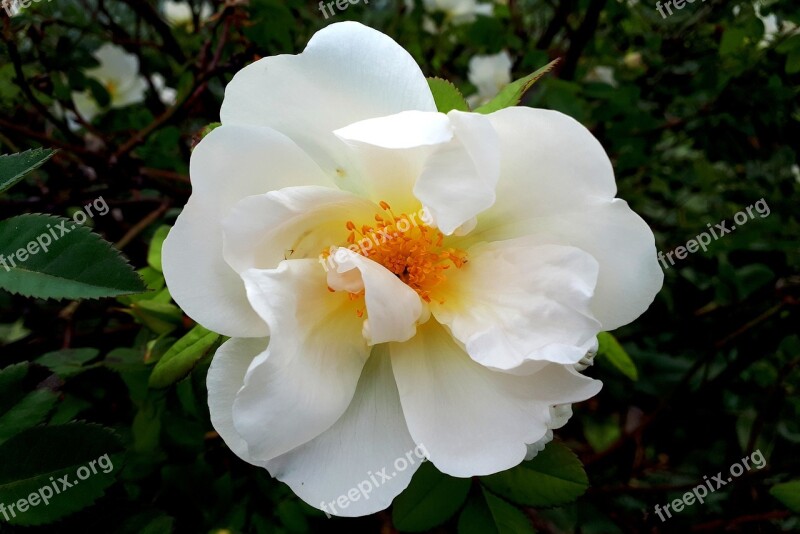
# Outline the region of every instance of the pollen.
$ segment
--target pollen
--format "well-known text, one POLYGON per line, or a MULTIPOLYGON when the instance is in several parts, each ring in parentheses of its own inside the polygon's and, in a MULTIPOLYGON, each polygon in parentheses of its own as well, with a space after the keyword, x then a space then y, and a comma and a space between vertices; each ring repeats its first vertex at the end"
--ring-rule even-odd
POLYGON ((348 232, 346 240, 352 250, 382 265, 417 293, 427 302, 431 302, 434 289, 446 280, 448 270, 462 268, 468 261, 466 254, 462 251, 444 246, 445 236, 438 230, 427 225, 414 214, 410 216, 404 212, 396 216, 388 202, 382 201, 378 204, 384 212, 376 214, 371 224, 358 225, 352 221, 346 221, 345 226, 348 232))

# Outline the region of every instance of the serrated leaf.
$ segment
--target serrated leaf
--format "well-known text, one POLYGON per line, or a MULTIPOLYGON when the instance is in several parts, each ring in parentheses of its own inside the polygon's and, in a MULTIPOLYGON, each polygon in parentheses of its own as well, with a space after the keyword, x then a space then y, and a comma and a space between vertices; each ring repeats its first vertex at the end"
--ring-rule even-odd
POLYGON ((439 78, 433 77, 427 79, 436 104, 437 110, 442 113, 447 113, 452 110, 456 110, 465 112, 469 112, 469 107, 464 97, 454 84, 446 80, 439 78))
POLYGON ((66 349, 47 353, 35 360, 35 363, 46 367, 63 378, 65 378, 76 375, 83 371, 85 363, 95 358, 99 355, 99 350, 92 348, 80 348, 78 349, 66 349))
POLYGON ((772 487, 769 491, 772 496, 776 498, 788 508, 796 513, 800 513, 800 479, 778 484, 772 487))
POLYGON ((573 502, 585 492, 589 485, 587 476, 580 461, 567 447, 559 443, 551 442, 535 457, 510 470, 493 475, 481 477, 481 482, 493 492, 520 505, 536 507, 547 507, 558 506, 573 502))
POLYGON ((15 154, 0 155, 0 193, 4 192, 24 178, 29 173, 42 165, 52 157, 58 151, 52 149, 39 148, 15 154))
POLYGON ((490 101, 474 110, 476 113, 488 114, 509 107, 518 105, 522 98, 528 90, 546 74, 550 72, 558 63, 560 60, 556 59, 533 73, 517 80, 507 85, 490 101))
POLYGON ((638 372, 634 362, 613 335, 607 332, 602 332, 598 334, 599 347, 598 350, 598 356, 607 358, 612 365, 627 377, 634 381, 638 380, 638 372))
POLYGON ((141 280, 124 258, 107 242, 86 228, 77 225, 71 220, 43 214, 30 214, 19 216, 0 222, 0 288, 28 297, 60 299, 67 298, 74 299, 110 297, 140 292, 145 289, 141 280))
POLYGON ((163 243, 167 236, 171 228, 169 225, 163 225, 156 230, 149 247, 147 259, 149 266, 159 272, 162 272, 162 249, 163 243))
POLYGON ((198 362, 218 339, 219 335, 198 325, 172 346, 157 363, 150 377, 149 384, 151 388, 165 388, 187 376, 198 362))
POLYGON ((458 523, 458 534, 535 534, 535 530, 532 525, 530 519, 519 509, 482 488, 480 494, 473 497, 461 513, 458 523))
POLYGON ((428 530, 443 523, 453 516, 465 501, 470 487, 470 480, 452 477, 442 474, 429 462, 424 462, 412 479, 408 487, 395 500, 393 504, 392 517, 395 527, 399 530, 409 532, 420 532, 428 530))
POLYGON ((17 509, 14 516, 9 513, 9 523, 23 526, 48 524, 90 505, 104 493, 105 488, 112 484, 120 468, 120 458, 117 454, 123 448, 111 430, 96 425, 84 423, 72 423, 66 425, 32 428, 0 444, 0 503, 17 503, 35 493, 39 495, 36 505, 28 507, 24 511, 17 509), (66 487, 58 480, 65 480, 72 487, 66 487), (54 490, 54 482, 59 492, 54 490))

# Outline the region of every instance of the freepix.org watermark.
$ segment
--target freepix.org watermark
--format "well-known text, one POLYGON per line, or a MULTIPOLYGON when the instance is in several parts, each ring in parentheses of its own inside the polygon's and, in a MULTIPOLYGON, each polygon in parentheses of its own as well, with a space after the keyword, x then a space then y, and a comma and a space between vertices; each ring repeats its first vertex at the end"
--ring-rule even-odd
POLYGON ((18 513, 21 514, 40 505, 48 506, 53 497, 67 491, 93 475, 98 474, 98 467, 105 475, 114 470, 113 463, 107 453, 78 468, 76 472, 77 479, 69 480, 69 475, 57 478, 50 476, 50 484, 43 486, 28 496, 8 505, 0 502, 0 513, 6 521, 16 518, 18 513))
MULTIPOLYGON (((424 207, 418 212, 396 218, 392 224, 379 229, 374 229, 361 233, 362 237, 346 248, 365 257, 369 257, 371 251, 378 248, 383 244, 400 237, 408 231, 421 225, 426 226, 433 222, 433 218, 424 207)), ((318 260, 326 272, 336 268, 336 263, 347 261, 347 255, 341 247, 331 254, 320 254, 318 260)), ((385 210, 389 209, 388 203, 382 202, 381 207, 385 210)), ((356 229, 354 225, 347 228, 352 231, 356 229)))
POLYGON ((733 481, 733 478, 741 476, 746 470, 751 470, 750 461, 756 469, 761 469, 766 466, 766 461, 758 448, 748 456, 743 457, 740 461, 730 466, 729 471, 732 476, 724 477, 723 472, 719 472, 710 478, 706 475, 703 476, 704 482, 694 487, 691 492, 686 492, 680 499, 676 499, 662 507, 657 503, 654 510, 662 522, 671 517, 670 506, 673 512, 677 513, 696 502, 703 503, 706 496, 733 481))
POLYGON ((660 250, 658 254, 658 258, 664 269, 668 269, 670 265, 675 266, 674 256, 681 260, 686 258, 689 253, 693 253, 701 248, 705 252, 709 244, 725 235, 732 232, 749 221, 755 218, 754 211, 762 218, 767 217, 771 212, 764 198, 762 198, 753 204, 738 212, 734 215, 733 219, 736 224, 728 226, 728 221, 724 220, 713 227, 708 222, 707 227, 710 233, 704 231, 688 241, 684 246, 678 246, 673 250, 665 254, 660 250), (665 260, 669 260, 669 266, 665 260))
POLYGON ((111 210, 102 196, 93 201, 74 213, 72 220, 75 224, 69 224, 69 220, 63 220, 55 226, 48 224, 46 230, 26 245, 8 256, 0 255, 0 264, 7 272, 25 262, 31 257, 41 252, 47 253, 50 246, 78 226, 82 225, 89 219, 97 215, 104 216, 111 210))
POLYGON ((394 478, 397 474, 406 470, 409 466, 416 465, 416 460, 425 461, 429 455, 428 451, 423 444, 419 444, 415 449, 408 451, 405 455, 396 459, 393 464, 394 471, 391 473, 386 473, 391 467, 385 467, 379 471, 374 472, 368 471, 367 478, 358 483, 358 484, 329 503, 321 502, 320 507, 325 513, 328 518, 331 518, 331 513, 337 514, 337 508, 344 509, 348 507, 351 503, 362 499, 366 500, 370 498, 370 493, 375 489, 394 478))

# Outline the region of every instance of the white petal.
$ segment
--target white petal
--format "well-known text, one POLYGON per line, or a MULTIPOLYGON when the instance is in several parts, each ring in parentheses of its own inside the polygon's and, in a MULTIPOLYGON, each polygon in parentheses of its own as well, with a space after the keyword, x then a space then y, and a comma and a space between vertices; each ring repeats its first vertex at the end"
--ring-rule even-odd
POLYGON ((82 92, 72 92, 72 98, 75 108, 78 113, 86 122, 91 122, 95 116, 96 117, 100 110, 98 104, 89 91, 82 92))
POLYGON ((416 292, 383 266, 359 254, 344 248, 332 250, 335 268, 328 271, 327 284, 333 289, 353 291, 352 279, 348 275, 355 271, 360 273, 361 282, 359 290, 364 288, 367 313, 367 319, 364 323, 363 333, 370 345, 394 341, 401 342, 410 339, 415 333, 417 324, 423 314, 422 300, 416 292))
POLYGON ((536 226, 538 217, 581 209, 587 205, 612 199, 617 193, 612 166, 602 146, 588 130, 572 118, 559 112, 522 107, 512 107, 490 114, 488 118, 499 136, 501 151, 501 171, 496 190, 496 203, 481 216, 476 236, 491 241, 518 237, 530 233, 536 226))
POLYGON ((194 150, 190 165, 193 193, 164 244, 163 253, 163 269, 172 297, 190 317, 211 330, 233 337, 265 337, 269 330, 247 302, 243 281, 223 259, 223 243, 222 220, 237 201, 245 197, 265 193, 273 189, 305 183, 330 184, 314 164, 291 140, 269 128, 222 126, 209 133, 194 150))
POLYGON ((414 193, 430 213, 436 226, 446 235, 452 234, 463 225, 494 204, 496 187, 500 170, 500 159, 499 140, 489 120, 481 114, 459 112, 454 110, 447 114, 455 131, 455 139, 445 146, 438 148, 426 162, 424 170, 414 186, 414 193))
POLYGON ((492 474, 516 466, 527 455, 527 445, 544 437, 551 419, 550 406, 584 400, 596 394, 601 386, 600 382, 581 376, 570 367, 552 363, 534 374, 519 376, 490 370, 472 361, 442 327, 432 320, 417 329, 419 334, 406 343, 390 345, 393 368, 408 428, 415 442, 424 444, 431 460, 440 471, 458 477, 492 474))
POLYGON ((145 94, 148 86, 146 81, 144 78, 137 76, 130 81, 132 82, 125 87, 119 89, 117 93, 112 95, 111 106, 113 108, 121 108, 133 104, 143 102, 145 98, 145 94))
POLYGON ((543 217, 535 221, 533 233, 528 239, 532 244, 555 244, 573 246, 590 253, 599 262, 599 276, 591 306, 592 315, 602 323, 602 331, 613 330, 632 321, 645 312, 663 285, 663 272, 657 261, 654 235, 647 225, 623 200, 617 199, 558 216, 543 217))
POLYGON ((345 411, 350 403, 369 350, 361 334, 361 321, 355 313, 355 306, 346 293, 328 291, 324 272, 315 260, 288 260, 272 270, 250 270, 243 274, 250 301, 269 326, 272 335, 268 349, 252 363, 246 374, 244 384, 235 401, 233 416, 236 430, 246 442, 251 456, 260 461, 270 460, 316 437, 333 425, 345 411))
POLYGON ((388 355, 384 347, 376 347, 365 366, 352 402, 343 416, 328 430, 313 440, 267 463, 267 468, 277 478, 288 484, 297 495, 310 505, 334 515, 353 517, 371 514, 387 508, 398 494, 407 487, 413 474, 421 464, 425 453, 424 445, 417 447, 411 438, 404 419, 388 355))
POLYGON ((250 457, 248 451, 246 443, 234 428, 233 419, 233 406, 237 394, 243 385, 246 372, 254 358, 265 351, 268 343, 268 338, 235 338, 227 341, 218 349, 213 359, 207 375, 208 399, 211 421, 215 429, 232 451, 244 461, 258 465, 263 465, 250 457))
POLYGON ((445 143, 453 139, 453 128, 447 115, 436 112, 406 111, 391 116, 368 119, 351 124, 334 132, 342 140, 351 142, 364 143, 390 149, 400 149, 445 143))
POLYGON ((139 69, 139 61, 136 56, 127 52, 121 47, 109 43, 105 43, 93 54, 100 64, 99 66, 85 71, 86 76, 97 79, 103 83, 113 81, 118 87, 129 83, 137 76, 139 69))
POLYGON ((525 460, 530 460, 543 450, 548 443, 552 441, 553 437, 553 430, 563 427, 572 416, 571 404, 563 404, 554 406, 550 408, 551 420, 546 433, 544 437, 532 444, 527 445, 527 452, 525 460))
POLYGON ((349 219, 371 221, 376 212, 381 211, 378 206, 353 194, 329 187, 309 186, 284 188, 264 194, 244 198, 233 206, 223 221, 224 241, 224 255, 229 264, 239 273, 251 268, 272 269, 285 259, 319 259, 321 253, 333 246, 345 243, 349 232, 345 225, 349 219))
POLYGON ((330 25, 315 34, 302 54, 296 56, 282 55, 262 59, 239 71, 228 86, 220 114, 223 124, 252 124, 270 126, 288 135, 313 156, 327 173, 335 174, 337 169, 346 174, 350 165, 342 150, 342 142, 332 133, 337 129, 365 119, 390 115, 408 110, 437 111, 426 79, 415 61, 401 46, 384 34, 355 22, 344 22, 330 25))
POLYGON ((533 246, 524 238, 478 245, 468 251, 469 261, 464 267, 450 272, 441 297, 444 303, 431 302, 431 311, 438 320, 449 327, 454 337, 464 344, 467 352, 477 362, 492 369, 509 370, 530 362, 548 361, 557 363, 574 364, 581 360, 594 343, 601 326, 589 309, 598 275, 598 263, 592 256, 576 248, 550 245, 533 246))

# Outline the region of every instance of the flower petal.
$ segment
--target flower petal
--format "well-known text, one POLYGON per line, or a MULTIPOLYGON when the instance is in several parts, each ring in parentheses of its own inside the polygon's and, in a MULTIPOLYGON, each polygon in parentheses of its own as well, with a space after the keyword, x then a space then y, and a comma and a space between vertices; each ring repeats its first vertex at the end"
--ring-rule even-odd
POLYGON ((326 185, 330 183, 311 160, 288 138, 271 129, 242 126, 221 126, 207 135, 194 150, 190 164, 193 193, 163 246, 163 271, 173 298, 190 317, 211 330, 232 337, 265 337, 269 330, 248 303, 243 282, 234 270, 223 260, 223 241, 222 220, 238 200, 286 186, 306 183, 326 185))
POLYGON ((352 402, 345 413, 332 427, 313 440, 287 453, 267 462, 267 468, 275 477, 288 484, 297 495, 310 505, 334 515, 353 517, 371 514, 387 508, 395 497, 406 488, 424 456, 424 446, 416 447, 406 426, 386 346, 376 347, 365 366, 352 402))
POLYGON ((440 471, 458 477, 492 474, 516 466, 527 455, 527 444, 536 442, 544 436, 551 420, 550 407, 556 404, 577 402, 595 395, 601 387, 600 382, 580 375, 569 366, 551 364, 530 375, 514 375, 490 370, 474 362, 442 327, 432 321, 418 328, 418 335, 405 343, 390 344, 392 363, 403 409, 410 433, 415 442, 424 444, 429 453, 429 458, 440 471))
POLYGON ((312 155, 328 174, 348 175, 350 164, 343 152, 341 141, 334 136, 333 131, 361 120, 390 115, 409 110, 436 111, 435 102, 423 73, 412 57, 391 38, 373 29, 355 22, 345 22, 330 25, 315 34, 301 55, 282 55, 264 58, 239 71, 227 87, 220 115, 223 124, 252 124, 270 126, 286 134, 312 155), (289 101, 302 105, 285 105, 289 101))
POLYGON ((215 429, 232 451, 243 460, 252 464, 263 465, 250 457, 246 443, 235 429, 233 422, 233 406, 237 393, 243 385, 246 371, 255 358, 266 350, 269 338, 235 338, 227 341, 218 349, 209 368, 207 377, 208 399, 211 421, 215 429))
POLYGON ((477 245, 468 251, 469 263, 449 274, 444 290, 431 304, 431 310, 438 321, 448 326, 454 337, 464 344, 467 352, 477 362, 492 369, 509 370, 530 363, 546 361, 573 365, 581 360, 593 345, 601 325, 591 314, 590 305, 598 275, 598 263, 592 256, 578 248, 552 245, 531 246, 524 237, 506 241, 477 245))
POLYGON ((494 204, 496 187, 500 170, 500 153, 497 136, 489 120, 481 114, 459 112, 454 110, 447 114, 455 131, 455 139, 446 145, 437 149, 426 162, 423 170, 414 187, 414 194, 422 203, 431 215, 434 224, 446 235, 450 235, 494 204))
POLYGON ((286 187, 261 195, 246 197, 234 205, 223 221, 225 259, 239 274, 251 268, 272 269, 285 259, 319 259, 322 252, 345 241, 349 232, 345 225, 348 220, 370 220, 380 208, 369 201, 338 189, 315 186, 286 187))
POLYGON ((409 339, 416 333, 416 327, 425 310, 418 294, 383 266, 363 256, 345 248, 331 249, 335 268, 328 271, 328 286, 335 290, 356 291, 364 290, 368 318, 364 321, 363 334, 370 345, 394 341, 401 342, 409 339), (354 286, 351 274, 354 270, 360 272, 361 286, 354 286))
POLYGON ((501 171, 496 190, 496 203, 481 216, 476 233, 488 242, 527 235, 536 227, 538 217, 578 210, 587 205, 610 200, 616 195, 616 185, 610 160, 597 139, 581 124, 567 115, 553 111, 523 107, 512 107, 487 115, 498 136, 501 149, 501 171))
POLYGON ((453 128, 447 115, 436 112, 407 111, 388 116, 368 119, 351 124, 334 132, 336 136, 347 142, 363 143, 390 149, 403 149, 431 145, 435 145, 448 142, 453 138, 453 128))
POLYGON ((613 330, 632 321, 645 312, 661 288, 664 276, 657 260, 654 235, 648 225, 620 199, 609 201, 586 207, 578 212, 572 212, 536 219, 532 235, 527 238, 532 245, 555 244, 576 247, 591 254, 599 263, 599 275, 591 305, 592 315, 601 322, 603 331, 613 330))
POLYGON ((361 323, 347 294, 328 292, 324 272, 315 260, 291 260, 282 262, 276 270, 247 270, 242 276, 247 286, 248 296, 254 308, 269 326, 272 336, 266 351, 253 361, 245 376, 244 384, 234 403, 233 416, 235 428, 247 444, 250 456, 259 461, 271 460, 318 436, 336 422, 349 405, 369 350, 361 334, 361 323))

